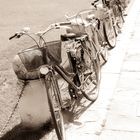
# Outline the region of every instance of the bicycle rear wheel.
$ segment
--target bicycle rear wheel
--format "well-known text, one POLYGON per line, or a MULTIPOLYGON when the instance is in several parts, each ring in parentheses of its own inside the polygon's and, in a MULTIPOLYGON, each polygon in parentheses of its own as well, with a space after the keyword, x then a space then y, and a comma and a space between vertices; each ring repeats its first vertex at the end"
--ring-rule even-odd
POLYGON ((53 124, 55 129, 56 135, 57 133, 58 140, 66 140, 65 135, 64 121, 62 113, 61 103, 61 99, 60 98, 58 85, 56 80, 53 76, 49 76, 51 77, 45 79, 45 84, 47 93, 48 101, 49 106, 52 119, 53 124))
POLYGON ((115 18, 115 27, 116 35, 118 35, 121 31, 122 25, 123 27, 124 19, 122 9, 120 5, 118 4, 117 4, 113 6, 113 10, 115 18))
POLYGON ((101 65, 101 66, 107 62, 108 58, 108 48, 107 43, 105 43, 103 35, 97 28, 96 31, 92 31, 93 35, 92 40, 93 40, 92 43, 93 46, 97 46, 95 48, 95 52, 100 51, 100 56, 102 57, 98 57, 102 59, 100 59, 101 65), (103 63, 102 61, 103 59, 103 63))
POLYGON ((84 97, 91 101, 95 101, 97 99, 99 91, 100 79, 100 60, 98 55, 99 55, 98 51, 96 50, 95 46, 92 45, 91 47, 93 47, 93 52, 89 51, 84 49, 83 57, 84 61, 83 71, 79 72, 79 79, 81 84, 80 85, 81 90, 84 97))
MULTIPOLYGON (((101 63, 101 66, 105 64, 106 64, 106 63, 108 60, 108 54, 109 56, 108 48, 105 46, 101 48, 103 48, 101 51, 100 55, 103 60, 103 63, 101 63)), ((101 62, 101 59, 100 60, 101 62)))
POLYGON ((96 61, 98 60, 94 60, 94 62, 92 62, 93 66, 94 69, 92 74, 87 78, 82 86, 83 86, 83 91, 82 89, 83 96, 89 100, 94 102, 98 97, 99 92, 100 78, 100 64, 96 61))
POLYGON ((111 16, 109 19, 105 20, 105 22, 103 24, 103 29, 105 37, 106 40, 109 46, 109 49, 111 49, 115 47, 116 43, 116 35, 113 23, 111 16))

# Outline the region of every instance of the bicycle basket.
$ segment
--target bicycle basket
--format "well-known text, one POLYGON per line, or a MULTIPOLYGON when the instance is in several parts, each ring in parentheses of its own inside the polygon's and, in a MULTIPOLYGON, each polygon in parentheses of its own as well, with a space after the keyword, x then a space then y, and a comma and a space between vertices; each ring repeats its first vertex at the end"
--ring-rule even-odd
POLYGON ((47 63, 52 65, 55 64, 59 65, 62 61, 61 54, 61 41, 59 40, 55 41, 47 42, 43 45, 45 45, 44 49, 46 50, 46 54, 48 55, 46 55, 47 63))
POLYGON ((44 64, 42 56, 42 53, 41 48, 36 47, 38 46, 33 46, 33 47, 26 49, 20 52, 14 57, 13 64, 13 69, 18 78, 24 80, 30 80, 39 78, 39 75, 37 70, 36 69, 40 66, 44 64))
POLYGON ((23 64, 27 71, 33 71, 37 69, 38 67, 44 64, 43 58, 43 54, 42 51, 43 53, 43 48, 38 48, 37 46, 33 46, 33 47, 26 49, 18 53, 19 56, 23 64))
POLYGON ((38 46, 34 46, 30 48, 24 50, 18 53, 15 58, 13 62, 13 68, 18 78, 21 79, 25 80, 26 79, 35 79, 39 78, 38 69, 41 65, 47 64, 51 65, 56 64, 60 64, 61 62, 61 42, 59 41, 53 41, 51 42, 47 42, 44 44, 45 46, 41 48, 38 48, 38 46))
POLYGON ((61 42, 59 41, 50 41, 52 42, 47 42, 43 45, 45 45, 45 47, 39 48, 36 46, 34 46, 25 50, 21 51, 23 52, 18 53, 19 57, 20 57, 22 62, 27 70, 28 71, 33 71, 37 69, 39 67, 44 64, 57 64, 61 63, 61 42))

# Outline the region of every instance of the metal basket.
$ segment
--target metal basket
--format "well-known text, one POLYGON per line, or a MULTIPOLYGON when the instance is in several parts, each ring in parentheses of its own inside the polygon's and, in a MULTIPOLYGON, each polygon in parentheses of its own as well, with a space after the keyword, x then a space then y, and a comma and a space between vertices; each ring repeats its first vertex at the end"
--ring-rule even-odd
POLYGON ((30 48, 24 50, 18 53, 19 56, 27 71, 34 71, 42 65, 47 64, 57 64, 61 63, 61 41, 59 40, 60 41, 55 41, 47 42, 43 45, 45 46, 40 48, 38 46, 34 46, 30 48))

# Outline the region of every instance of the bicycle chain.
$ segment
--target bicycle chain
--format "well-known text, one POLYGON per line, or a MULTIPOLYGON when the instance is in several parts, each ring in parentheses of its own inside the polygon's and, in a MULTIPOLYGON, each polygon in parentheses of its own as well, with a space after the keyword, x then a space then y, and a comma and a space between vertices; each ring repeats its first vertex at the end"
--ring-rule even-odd
POLYGON ((11 120, 19 104, 21 98, 23 94, 24 88, 25 90, 26 82, 24 82, 24 84, 18 98, 16 103, 12 111, 5 124, 1 130, 0 131, 0 138, 3 136, 4 132, 11 120))

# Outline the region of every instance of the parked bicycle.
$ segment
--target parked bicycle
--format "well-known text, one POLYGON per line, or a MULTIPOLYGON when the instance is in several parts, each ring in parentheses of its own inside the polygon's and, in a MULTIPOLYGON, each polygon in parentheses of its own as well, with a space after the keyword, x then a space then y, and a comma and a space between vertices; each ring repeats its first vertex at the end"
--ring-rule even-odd
MULTIPOLYGON (((124 22, 124 15, 125 7, 124 9, 123 4, 121 0, 102 0, 102 8, 107 10, 108 12, 109 10, 112 17, 113 25, 115 30, 116 36, 121 32, 121 29, 124 22)), ((98 6, 97 7, 99 0, 97 0, 93 2, 92 5, 97 8, 98 6)))
POLYGON ((108 48, 112 48, 115 46, 116 42, 116 38, 111 19, 110 21, 109 19, 107 23, 104 19, 104 21, 101 21, 101 17, 100 19, 97 12, 97 10, 93 9, 85 9, 87 10, 82 10, 76 14, 72 16, 70 16, 66 15, 67 20, 71 22, 71 30, 68 29, 67 32, 74 33, 78 35, 81 34, 88 34, 89 38, 96 48, 100 50, 101 59, 105 60, 104 61, 104 63, 107 62, 108 56, 108 48), (110 26, 107 26, 108 25, 110 26), (109 27, 111 28, 108 28, 109 27))
POLYGON ((39 78, 43 79, 46 88, 46 92, 51 115, 53 123, 57 136, 59 140, 66 140, 65 133, 64 122, 62 113, 64 108, 66 107, 60 91, 60 87, 58 82, 57 75, 60 75, 68 84, 69 93, 71 100, 79 98, 82 95, 91 101, 95 101, 98 96, 99 87, 100 83, 100 59, 99 61, 100 54, 93 44, 90 40, 87 34, 83 34, 79 36, 73 33, 62 34, 60 40, 53 41, 49 42, 45 41, 45 35, 50 31, 63 28, 67 29, 71 29, 71 22, 63 22, 59 23, 52 24, 44 31, 35 33, 35 35, 39 37, 39 41, 32 37, 32 33, 30 33, 28 28, 25 28, 21 31, 15 34, 14 36, 10 37, 10 40, 14 38, 19 38, 24 35, 28 36, 34 40, 36 44, 30 48, 24 50, 18 53, 18 61, 22 62, 22 66, 20 62, 18 68, 19 69, 14 69, 19 79, 25 80, 32 79, 39 79, 39 78), (70 71, 67 71, 61 64, 62 59, 61 54, 62 44, 63 42, 66 49, 66 53, 68 57, 70 71))
POLYGON ((124 9, 121 1, 119 0, 113 0, 111 1, 103 0, 104 2, 105 7, 109 7, 107 8, 112 9, 114 15, 115 21, 114 19, 115 23, 115 27, 117 36, 120 31, 121 33, 121 29, 123 25, 124 21, 124 10, 126 9, 124 9))
POLYGON ((111 49, 115 47, 116 45, 116 30, 115 17, 113 12, 112 9, 110 9, 107 5, 104 0, 102 0, 102 3, 97 3, 100 1, 98 0, 97 0, 92 3, 90 4, 93 6, 93 10, 95 14, 95 16, 100 22, 102 28, 100 29, 102 29, 101 32, 103 32, 105 37, 106 41, 108 44, 110 48, 111 49))

